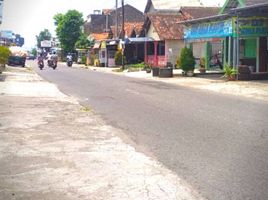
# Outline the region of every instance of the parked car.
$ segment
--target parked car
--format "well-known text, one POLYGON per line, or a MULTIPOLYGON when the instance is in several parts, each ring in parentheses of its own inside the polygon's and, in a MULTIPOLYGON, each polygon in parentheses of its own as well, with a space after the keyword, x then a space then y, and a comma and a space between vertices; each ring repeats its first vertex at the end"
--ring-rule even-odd
POLYGON ((8 61, 8 65, 18 65, 24 67, 25 65, 26 58, 27 56, 27 52, 23 49, 20 47, 13 46, 9 48, 11 52, 11 56, 10 56, 8 61))
POLYGON ((15 66, 19 65, 20 66, 25 67, 25 65, 26 57, 18 56, 10 56, 8 61, 8 65, 13 66, 11 65, 15 66))

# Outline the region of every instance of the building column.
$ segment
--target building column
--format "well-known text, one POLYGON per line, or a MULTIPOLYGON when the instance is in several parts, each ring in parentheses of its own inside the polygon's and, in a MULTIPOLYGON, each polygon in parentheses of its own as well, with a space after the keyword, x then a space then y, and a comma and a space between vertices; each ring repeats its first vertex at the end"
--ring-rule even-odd
POLYGON ((144 45, 144 63, 147 63, 148 61, 147 48, 148 50, 148 42, 145 42, 144 45))
POLYGON ((256 40, 257 40, 256 51, 256 73, 259 73, 260 71, 260 37, 257 37, 256 40))
POLYGON ((205 45, 205 67, 206 69, 210 69, 211 52, 210 43, 211 42, 206 42, 205 45))
POLYGON ((157 49, 158 41, 154 41, 154 65, 157 66, 158 66, 157 57, 157 49))
POLYGON ((232 41, 232 37, 229 37, 228 40, 228 63, 227 61, 228 65, 231 65, 231 53, 232 41))
POLYGON ((224 38, 223 45, 223 67, 227 62, 227 54, 226 56, 227 48, 227 44, 228 46, 227 42, 227 38, 224 38))

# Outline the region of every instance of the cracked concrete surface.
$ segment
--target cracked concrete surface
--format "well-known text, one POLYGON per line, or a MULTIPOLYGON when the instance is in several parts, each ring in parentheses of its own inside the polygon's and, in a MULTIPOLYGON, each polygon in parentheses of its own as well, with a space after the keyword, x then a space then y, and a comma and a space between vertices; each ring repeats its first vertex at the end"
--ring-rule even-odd
POLYGON ((0 199, 23 199, 32 200, 41 199, 82 200, 86 199, 95 200, 118 200, 131 199, 144 200, 148 199, 161 200, 190 200, 203 199, 193 188, 156 160, 136 150, 134 144, 126 139, 121 138, 128 138, 123 131, 107 125, 99 116, 89 109, 84 109, 71 98, 59 92, 55 86, 42 80, 35 74, 26 70, 12 71, 12 67, 8 73, 3 74, 7 76, 5 82, 0 82, 0 113, 1 117, 0 124, 0 199))

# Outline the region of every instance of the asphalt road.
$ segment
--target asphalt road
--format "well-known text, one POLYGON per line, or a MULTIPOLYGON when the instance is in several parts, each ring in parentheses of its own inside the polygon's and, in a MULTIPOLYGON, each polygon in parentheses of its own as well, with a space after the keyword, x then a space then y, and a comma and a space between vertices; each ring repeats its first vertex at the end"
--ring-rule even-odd
POLYGON ((40 75, 47 80, 56 84, 63 93, 77 97, 81 104, 90 106, 109 123, 124 130, 135 143, 138 150, 156 158, 164 165, 173 171, 190 184, 206 198, 212 200, 268 200, 268 104, 262 101, 252 100, 245 98, 218 94, 212 92, 204 91, 157 82, 86 70, 74 68, 69 68, 63 65, 54 70, 46 68, 42 72, 35 68, 40 75))

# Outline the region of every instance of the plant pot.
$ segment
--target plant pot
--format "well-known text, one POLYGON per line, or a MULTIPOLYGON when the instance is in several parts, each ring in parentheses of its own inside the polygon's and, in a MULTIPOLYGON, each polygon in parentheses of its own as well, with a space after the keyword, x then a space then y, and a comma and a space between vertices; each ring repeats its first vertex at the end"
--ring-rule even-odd
POLYGON ((187 71, 186 73, 188 77, 193 77, 194 76, 194 72, 192 71, 187 71))
POLYGON ((159 77, 162 78, 173 77, 173 68, 163 68, 159 69, 159 77))
POLYGON ((228 76, 227 80, 228 78, 228 81, 235 81, 236 79, 236 77, 234 76, 228 76))
POLYGON ((152 69, 152 75, 153 77, 158 76, 159 76, 159 68, 155 68, 157 67, 153 68, 152 69))
POLYGON ((201 74, 202 74, 206 73, 206 69, 204 68, 200 68, 199 70, 201 74))
POLYGON ((149 68, 150 69, 146 69, 146 73, 151 73, 151 69, 149 68))
POLYGON ((5 69, 5 65, 1 64, 0 65, 0 74, 2 74, 2 73, 5 69))

